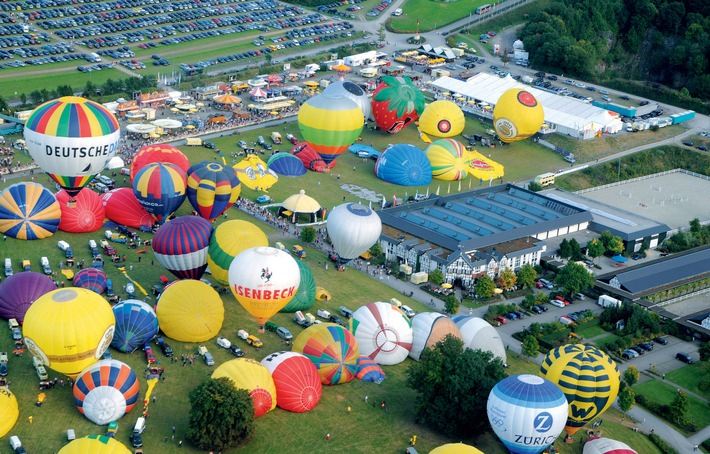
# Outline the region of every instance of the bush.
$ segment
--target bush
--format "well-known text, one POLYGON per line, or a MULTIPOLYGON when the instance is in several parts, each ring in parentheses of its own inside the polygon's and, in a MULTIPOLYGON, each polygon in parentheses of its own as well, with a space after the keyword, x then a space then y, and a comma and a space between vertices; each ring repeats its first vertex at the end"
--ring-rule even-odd
POLYGON ((652 433, 648 435, 649 439, 660 449, 663 454, 679 454, 677 450, 676 450, 669 444, 662 439, 657 435, 652 433))

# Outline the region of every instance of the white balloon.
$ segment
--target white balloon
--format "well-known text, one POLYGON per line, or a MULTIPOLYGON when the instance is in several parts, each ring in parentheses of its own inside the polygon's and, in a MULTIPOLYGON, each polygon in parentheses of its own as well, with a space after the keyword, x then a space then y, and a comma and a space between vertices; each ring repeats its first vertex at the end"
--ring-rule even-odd
POLYGON ((619 441, 601 437, 603 438, 594 438, 587 441, 584 446, 583 450, 583 454, 636 454, 636 452, 627 445, 619 441))
POLYGON ((354 101, 361 109, 365 120, 371 116, 371 102, 364 90, 355 83, 347 81, 337 81, 330 84, 324 89, 322 94, 332 97, 346 97, 354 101))
POLYGON ((358 308, 353 314, 351 324, 351 331, 355 337, 360 348, 360 353, 373 359, 380 365, 393 365, 398 364, 405 360, 412 345, 413 337, 412 325, 408 317, 398 308, 390 303, 382 302, 374 302, 358 308))
POLYGON ((382 229, 382 223, 379 217, 373 210, 366 206, 354 203, 347 203, 335 207, 328 217, 327 222, 327 231, 339 257, 346 260, 352 260, 369 249, 379 239, 382 229))
POLYGON ((453 319, 460 331, 464 342, 464 348, 469 348, 473 350, 479 349, 485 351, 490 351, 495 356, 500 358, 505 365, 506 363, 506 350, 501 338, 497 330, 487 322, 481 318, 469 316, 455 316, 453 319))
POLYGON ((413 335, 414 337, 409 356, 413 359, 418 361, 424 349, 434 347, 438 342, 443 340, 450 333, 461 340, 461 333, 453 320, 446 316, 435 312, 424 312, 416 315, 412 319, 413 335))

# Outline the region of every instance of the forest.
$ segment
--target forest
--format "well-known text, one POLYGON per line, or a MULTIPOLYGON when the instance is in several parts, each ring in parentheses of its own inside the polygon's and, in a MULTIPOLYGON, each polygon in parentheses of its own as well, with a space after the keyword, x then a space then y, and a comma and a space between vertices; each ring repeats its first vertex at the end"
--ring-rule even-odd
POLYGON ((529 17, 520 34, 534 66, 593 81, 601 82, 617 78, 648 81, 666 86, 704 100, 710 100, 710 2, 703 0, 552 0, 548 5, 529 17))

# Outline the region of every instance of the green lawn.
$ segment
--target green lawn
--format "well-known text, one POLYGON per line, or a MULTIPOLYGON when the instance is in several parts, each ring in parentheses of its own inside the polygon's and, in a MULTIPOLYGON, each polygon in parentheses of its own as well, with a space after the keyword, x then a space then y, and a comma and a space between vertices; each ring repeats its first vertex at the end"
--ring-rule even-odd
MULTIPOLYGON (((648 399, 661 404, 670 404, 673 400, 677 392, 677 388, 668 383, 653 379, 634 386, 634 391, 638 394, 642 394, 648 399)), ((689 395, 690 407, 687 416, 688 420, 693 422, 699 428, 703 428, 710 425, 710 413, 707 402, 703 402, 694 397, 689 395)))
POLYGON ((616 341, 619 337, 613 334, 608 335, 596 340, 595 343, 600 347, 616 341))
POLYGON ((705 397, 706 399, 710 399, 710 392, 704 391, 699 388, 700 379, 705 375, 704 363, 698 362, 691 365, 688 365, 666 374, 666 380, 676 384, 692 392, 705 397))
POLYGON ((391 28, 400 33, 414 33, 417 29, 421 32, 425 32, 430 31, 469 16, 477 7, 487 3, 485 0, 475 0, 468 2, 461 0, 446 2, 434 0, 408 0, 402 5, 403 15, 398 17, 391 18, 391 28))
POLYGON ((585 339, 589 339, 606 333, 606 331, 602 329, 599 325, 599 319, 595 319, 585 324, 581 327, 575 330, 575 333, 579 335, 584 337, 585 339))

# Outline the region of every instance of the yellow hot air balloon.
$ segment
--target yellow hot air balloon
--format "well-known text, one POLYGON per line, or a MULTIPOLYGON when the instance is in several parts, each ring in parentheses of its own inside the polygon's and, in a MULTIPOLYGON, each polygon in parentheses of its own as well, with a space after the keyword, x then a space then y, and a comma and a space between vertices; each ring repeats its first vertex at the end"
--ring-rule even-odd
POLYGON ((224 319, 224 305, 218 293, 209 285, 203 282, 195 280, 181 280, 173 283, 167 287, 161 295, 156 312, 161 330, 169 337, 178 341, 187 342, 201 342, 211 339, 219 333, 224 319))
POLYGON ((543 124, 544 118, 544 111, 542 106, 532 94, 525 90, 517 88, 512 88, 503 93, 496 103, 493 114, 493 121, 494 127, 501 141, 508 143, 528 138, 537 132, 543 124))
POLYGON ((438 447, 429 452, 432 454, 484 454, 483 452, 472 446, 461 443, 450 443, 438 447))
POLYGON ((224 377, 229 378, 237 389, 247 389, 253 402, 255 413, 255 417, 259 417, 274 409, 277 403, 275 383, 268 369, 258 361, 252 359, 242 358, 237 358, 220 365, 210 377, 214 379, 224 377))
POLYGON ((8 433, 14 426, 19 416, 19 406, 16 397, 8 389, 0 388, 0 437, 2 437, 8 433))
POLYGON ((241 183, 252 190, 266 190, 278 182, 278 174, 268 168, 267 164, 257 156, 252 154, 247 156, 240 162, 233 166, 241 183))
POLYGON ((425 151, 425 153, 431 164, 432 172, 432 177, 441 180, 452 181, 465 179, 469 171, 469 154, 464 145, 457 141, 452 139, 439 139, 430 144, 425 151))
POLYGON ((474 151, 469 152, 468 157, 469 173, 473 177, 484 181, 488 181, 500 178, 504 176, 504 166, 488 158, 474 150, 474 151))
POLYGON ((447 138, 457 136, 463 132, 465 125, 465 120, 463 112, 455 103, 447 100, 438 100, 428 105, 422 114, 419 119, 419 128, 421 132, 434 136, 447 138))
POLYGON ((111 437, 95 435, 88 436, 76 439, 60 449, 59 454, 131 454, 130 450, 120 442, 111 437))
POLYGON ((208 253, 208 267, 213 278, 223 285, 229 285, 228 274, 230 264, 237 255, 247 249, 260 246, 268 246, 268 239, 262 230, 250 222, 239 220, 230 220, 219 225, 215 230, 211 238, 208 253))
POLYGON ((300 270, 296 262, 291 255, 279 249, 268 247, 255 247, 240 253, 232 262, 229 269, 229 281, 230 287, 237 300, 257 321, 261 326, 261 330, 268 319, 288 304, 296 294, 300 281, 300 270))
POLYGON ((593 346, 580 344, 571 344, 559 347, 549 352, 542 363, 540 370, 540 375, 556 384, 563 392, 569 404, 569 412, 565 430, 569 435, 573 434, 587 423, 601 414, 612 405, 619 391, 620 377, 616 363, 604 353, 593 346))
POLYGON ((68 288, 51 291, 39 298, 30 307, 25 316, 24 328, 25 342, 31 353, 52 369, 73 378, 77 377, 82 370, 99 360, 112 341, 115 327, 115 318, 109 303, 95 292, 81 288, 68 288))

